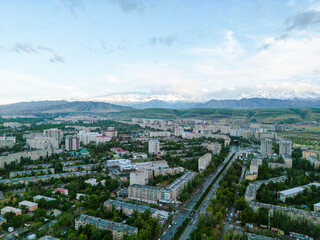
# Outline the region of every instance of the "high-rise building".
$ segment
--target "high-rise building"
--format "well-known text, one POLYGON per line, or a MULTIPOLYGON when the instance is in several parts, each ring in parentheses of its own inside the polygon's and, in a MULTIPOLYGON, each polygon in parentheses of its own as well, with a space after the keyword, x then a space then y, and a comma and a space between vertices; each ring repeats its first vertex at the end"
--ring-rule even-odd
POLYGON ((280 156, 284 154, 288 154, 286 155, 292 156, 292 142, 288 140, 282 140, 281 142, 280 140, 279 147, 279 154, 280 156))
POLYGON ((80 149, 80 138, 78 136, 72 135, 67 135, 65 139, 65 147, 67 151, 76 151, 80 149))
POLYGON ((43 135, 45 137, 55 138, 58 143, 61 143, 63 138, 63 132, 60 130, 56 128, 51 128, 53 129, 48 129, 44 130, 43 135))
POLYGON ((262 155, 264 155, 271 156, 272 154, 272 143, 273 143, 271 139, 265 138, 266 139, 262 139, 261 142, 261 148, 260 150, 262 155))
POLYGON ((159 140, 149 140, 149 147, 148 151, 149 150, 148 152, 151 154, 158 154, 160 151, 160 144, 159 140))

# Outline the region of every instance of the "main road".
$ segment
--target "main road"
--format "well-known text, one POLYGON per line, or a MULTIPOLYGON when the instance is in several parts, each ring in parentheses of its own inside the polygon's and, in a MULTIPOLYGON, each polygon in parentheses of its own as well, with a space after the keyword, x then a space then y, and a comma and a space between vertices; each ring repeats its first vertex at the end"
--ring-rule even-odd
MULTIPOLYGON (((226 173, 232 164, 238 157, 238 152, 236 152, 232 159, 227 166, 223 171, 223 172, 215 182, 207 195, 201 204, 198 211, 195 214, 193 219, 186 228, 182 235, 181 234, 180 240, 183 240, 188 239, 191 233, 192 232, 196 229, 197 223, 200 213, 203 214, 205 214, 207 206, 209 205, 210 199, 214 197, 216 193, 220 181, 224 175, 224 173, 226 173)), ((226 158, 223 164, 221 165, 223 165, 220 169, 227 164, 230 157, 228 159, 226 158)), ((218 173, 214 175, 216 176, 219 174, 218 173)), ((233 151, 232 154, 234 153, 233 151)))
MULTIPOLYGON (((179 212, 174 220, 168 228, 164 231, 162 236, 159 238, 162 240, 171 240, 177 230, 182 224, 185 219, 190 216, 191 212, 195 205, 201 197, 211 183, 218 175, 224 167, 229 161, 232 155, 236 152, 236 153, 230 162, 230 163, 234 161, 238 156, 237 150, 233 148, 229 153, 225 159, 220 165, 215 172, 215 173, 210 176, 205 182, 203 186, 204 187, 197 190, 197 191, 187 203, 186 205, 179 210, 179 212)), ((216 182, 210 191, 205 199, 200 206, 199 211, 205 209, 204 206, 212 196, 213 191, 211 190, 218 184, 216 183, 220 181, 216 181, 216 182)), ((195 227, 196 224, 192 224, 190 223, 184 233, 192 226, 195 227)), ((198 217, 198 212, 197 212, 194 217, 195 222, 196 221, 198 217)), ((229 163, 226 169, 230 167, 229 163)))

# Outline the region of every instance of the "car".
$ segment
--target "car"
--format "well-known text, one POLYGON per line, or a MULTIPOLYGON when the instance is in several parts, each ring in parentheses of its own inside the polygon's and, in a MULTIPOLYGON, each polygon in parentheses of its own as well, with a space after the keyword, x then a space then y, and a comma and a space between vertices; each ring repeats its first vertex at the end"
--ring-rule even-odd
POLYGON ((168 229, 171 228, 171 224, 170 226, 169 224, 168 229))
POLYGON ((166 232, 164 232, 163 235, 164 237, 166 234, 166 232))

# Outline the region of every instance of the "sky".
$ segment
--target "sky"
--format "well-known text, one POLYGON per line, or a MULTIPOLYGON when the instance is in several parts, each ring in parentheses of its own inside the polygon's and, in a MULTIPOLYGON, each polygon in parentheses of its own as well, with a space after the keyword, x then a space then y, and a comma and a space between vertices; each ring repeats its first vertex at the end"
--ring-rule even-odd
POLYGON ((211 99, 225 99, 255 96, 280 96, 294 94, 298 96, 307 96, 320 93, 320 1, 313 0, 216 0, 23 0, 2 0, 0 4, 0 104, 37 100, 103 100, 112 102, 150 98, 155 97, 165 100, 184 100, 205 101, 211 99))

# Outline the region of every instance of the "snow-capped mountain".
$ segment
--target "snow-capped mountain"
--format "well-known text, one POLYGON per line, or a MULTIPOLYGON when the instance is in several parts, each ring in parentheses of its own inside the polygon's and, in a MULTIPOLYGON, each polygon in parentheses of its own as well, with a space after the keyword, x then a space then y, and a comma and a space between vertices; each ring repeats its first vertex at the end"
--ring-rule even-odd
POLYGON ((161 101, 172 104, 183 102, 201 102, 198 100, 193 98, 189 98, 183 97, 179 95, 170 94, 156 95, 150 94, 152 95, 144 94, 135 94, 129 93, 131 94, 118 94, 105 96, 95 97, 88 100, 106 102, 120 105, 129 106, 148 102, 158 100, 156 101, 161 101))
POLYGON ((270 91, 266 90, 266 91, 254 89, 247 89, 234 98, 223 99, 215 98, 213 93, 211 98, 205 97, 202 99, 187 98, 180 95, 168 94, 159 95, 138 93, 120 94, 96 97, 87 100, 92 101, 105 102, 139 109, 150 108, 186 109, 195 108, 219 108, 223 107, 228 108, 252 108, 275 107, 318 107, 320 100, 320 93, 309 91, 300 91, 296 90, 284 91, 282 89, 270 91))
POLYGON ((269 92, 260 90, 247 93, 243 93, 237 96, 236 99, 251 98, 259 98, 278 99, 286 100, 291 99, 320 99, 320 93, 318 93, 310 91, 300 91, 296 90, 284 91, 281 90, 269 92))

